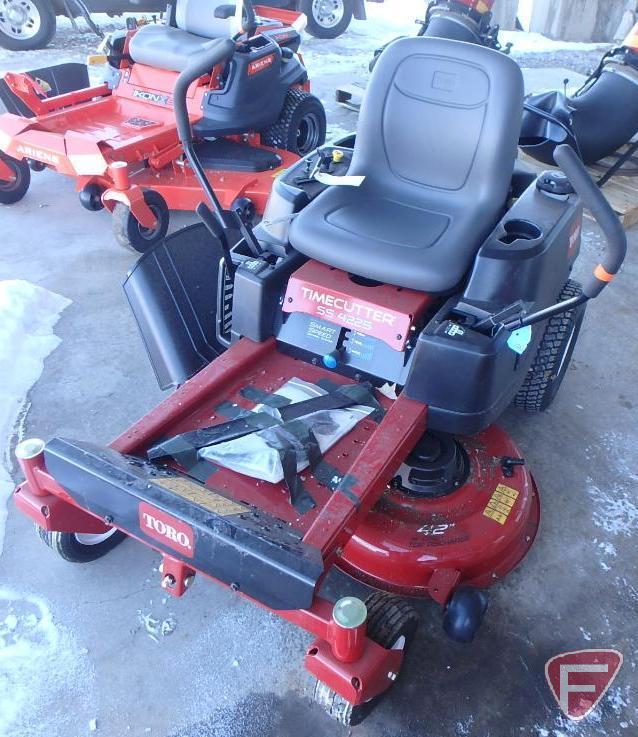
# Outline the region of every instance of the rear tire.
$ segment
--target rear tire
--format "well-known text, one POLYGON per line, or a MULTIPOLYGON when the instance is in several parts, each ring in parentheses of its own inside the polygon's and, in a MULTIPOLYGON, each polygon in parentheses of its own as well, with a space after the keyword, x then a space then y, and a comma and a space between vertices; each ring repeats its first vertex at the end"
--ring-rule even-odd
POLYGON ((308 18, 307 31, 313 36, 323 39, 333 39, 344 33, 350 25, 354 10, 354 0, 301 0, 300 9, 308 18))
POLYGON ((165 237, 168 229, 170 218, 170 212, 164 198, 153 190, 148 190, 143 193, 145 201, 157 219, 157 225, 151 229, 144 228, 132 214, 129 207, 122 203, 117 202, 112 212, 113 220, 113 233, 118 243, 128 249, 140 253, 144 253, 151 248, 165 237))
POLYGON ((77 533, 50 532, 36 524, 36 526, 40 539, 60 557, 68 562, 83 563, 94 561, 104 556, 125 539, 126 535, 115 527, 102 535, 93 535, 77 533))
POLYGON ((8 165, 12 170, 15 178, 11 181, 0 180, 0 204, 10 205, 18 202, 25 196, 29 188, 31 180, 31 175, 29 166, 26 160, 18 160, 5 154, 0 151, 0 157, 4 163, 8 165))
POLYGON ((261 133, 261 139, 263 145, 290 151, 300 156, 304 156, 325 143, 326 133, 326 113, 320 100, 311 94, 299 89, 292 88, 288 90, 280 116, 276 123, 261 133))
MULTIPOLYGON (((548 320, 539 348, 522 387, 514 399, 515 406, 530 413, 534 413, 546 410, 553 403, 568 369, 586 311, 585 303, 565 313, 554 316, 548 320)), ((559 296, 561 301, 580 295, 583 287, 576 281, 568 280, 559 296)))
MULTIPOLYGON (((419 617, 416 611, 403 599, 381 591, 377 591, 368 596, 365 602, 368 611, 367 622, 367 636, 386 649, 400 649, 407 650, 413 639, 419 623, 419 617)), ((312 699, 321 706, 330 716, 341 724, 348 727, 360 724, 382 700, 389 690, 363 704, 353 705, 323 682, 316 680, 312 699)))
POLYGON ((46 47, 54 37, 56 30, 56 17, 51 2, 47 0, 24 0, 20 2, 16 0, 0 0, 0 47, 13 51, 21 51, 39 49, 46 47))

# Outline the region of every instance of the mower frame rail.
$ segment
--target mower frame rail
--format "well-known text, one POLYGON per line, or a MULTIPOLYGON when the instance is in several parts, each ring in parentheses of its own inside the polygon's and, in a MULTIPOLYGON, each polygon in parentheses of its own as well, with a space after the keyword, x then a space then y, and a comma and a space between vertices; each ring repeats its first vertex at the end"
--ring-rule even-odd
MULTIPOLYGON (((27 457, 18 457, 27 481, 15 489, 14 500, 19 509, 47 531, 100 533, 115 527, 159 552, 163 560, 161 570, 163 588, 173 596, 182 596, 199 572, 309 632, 316 638, 306 652, 305 665, 309 672, 353 704, 360 704, 375 698, 392 685, 402 665, 403 649, 387 650, 366 636, 366 623, 350 629, 339 626, 333 617, 333 603, 317 594, 319 585, 357 526, 382 495, 399 464, 425 430, 427 406, 401 396, 391 404, 360 452, 356 455, 343 479, 303 533, 301 544, 318 550, 324 565, 311 605, 302 609, 274 609, 196 567, 190 558, 144 535, 143 530, 119 527, 119 520, 108 514, 101 517, 87 511, 46 469, 44 443, 27 457)), ((160 438, 170 435, 173 428, 204 404, 220 396, 277 351, 274 339, 259 343, 243 338, 110 444, 110 448, 123 454, 145 457, 146 450, 160 438)))

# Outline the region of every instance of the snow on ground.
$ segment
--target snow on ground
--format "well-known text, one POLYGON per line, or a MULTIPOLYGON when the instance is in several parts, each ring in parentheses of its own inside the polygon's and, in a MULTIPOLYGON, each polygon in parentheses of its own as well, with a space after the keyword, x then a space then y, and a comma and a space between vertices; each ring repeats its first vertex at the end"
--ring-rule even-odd
MULTIPOLYGON (((367 70, 373 51, 399 36, 416 34, 418 27, 414 21, 425 18, 425 3, 421 0, 386 0, 383 4, 367 3, 368 21, 353 21, 348 33, 330 43, 312 37, 306 34, 301 49, 312 76, 313 68, 322 74, 337 73, 354 73, 367 70)), ((607 48, 608 45, 555 41, 536 33, 514 31, 501 31, 499 38, 503 46, 508 43, 512 43, 512 53, 548 53, 560 51, 577 51, 584 52, 607 48)))
POLYGON ((0 555, 2 551, 7 510, 7 503, 13 488, 11 477, 12 462, 10 457, 11 441, 16 427, 25 411, 27 394, 41 375, 45 358, 58 346, 59 340, 52 331, 63 309, 70 304, 70 300, 23 280, 9 280, 0 282, 0 413, 0 555))
MULTIPOLYGON (((69 687, 73 678, 86 680, 81 658, 70 635, 55 625, 46 602, 39 597, 0 587, 0 737, 33 735, 33 724, 40 720, 41 697, 69 687)), ((17 434, 27 408, 27 395, 42 373, 45 358, 56 348, 60 341, 52 331, 63 309, 71 303, 68 299, 23 280, 0 281, 0 555, 2 551, 8 502, 13 489, 10 454, 13 436, 17 434)))
MULTIPOLYGON (((638 483, 638 475, 635 469, 627 465, 626 458, 630 456, 626 447, 627 439, 623 434, 612 431, 602 434, 597 446, 591 446, 586 449, 589 456, 602 452, 609 461, 616 481, 601 483, 599 479, 587 478, 587 490, 593 505, 593 523, 611 538, 632 537, 638 529, 638 504, 636 500, 636 487, 638 483)), ((599 550, 604 554, 613 558, 616 554, 616 548, 610 540, 604 540, 598 543, 599 550)), ((609 570, 609 564, 603 561, 605 570, 609 570)))
MULTIPOLYGON (((386 0, 382 3, 367 3, 368 21, 353 21, 347 33, 338 39, 331 41, 320 40, 305 34, 301 50, 311 72, 315 69, 323 74, 338 73, 352 73, 365 70, 375 49, 402 35, 415 35, 418 29, 415 20, 424 18, 426 5, 425 0, 386 0)), ((0 48, 0 71, 4 69, 17 70, 70 61, 83 62, 88 52, 93 54, 100 40, 87 30, 83 20, 78 20, 82 33, 74 32, 66 18, 57 18, 58 32, 52 44, 46 49, 34 52, 10 52, 0 48)), ((518 53, 548 53, 562 51, 574 51, 585 52, 605 48, 606 45, 556 41, 536 33, 501 31, 501 44, 512 43, 514 56, 518 53)), ((95 22, 107 33, 115 29, 124 27, 126 16, 113 18, 100 14, 94 14, 95 22)))
POLYGON ((78 734, 71 729, 78 724, 77 715, 67 714, 64 708, 65 693, 74 692, 83 694, 86 714, 90 714, 92 698, 91 689, 91 668, 86 657, 88 653, 78 648, 72 635, 55 623, 48 605, 41 597, 20 593, 0 586, 0 737, 32 737, 36 734, 66 734, 73 737, 78 734), (56 703, 61 706, 52 713, 49 708, 56 703))

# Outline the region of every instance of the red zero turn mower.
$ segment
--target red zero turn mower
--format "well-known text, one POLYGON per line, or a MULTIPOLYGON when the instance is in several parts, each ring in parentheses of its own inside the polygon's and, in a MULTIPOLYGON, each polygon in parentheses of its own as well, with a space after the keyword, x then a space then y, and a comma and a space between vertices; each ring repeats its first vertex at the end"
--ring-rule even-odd
POLYGON ((277 172, 324 142, 326 125, 323 105, 309 93, 308 76, 298 52, 302 14, 253 6, 249 0, 236 6, 208 0, 177 0, 168 25, 151 24, 114 34, 108 43, 108 81, 96 87, 89 87, 87 67, 74 64, 22 73, 6 72, 0 83, 0 95, 11 112, 0 116, 0 203, 10 204, 22 199, 30 184, 30 169, 48 168, 75 177, 82 204, 92 211, 107 207, 113 214, 116 239, 142 253, 166 235, 170 210, 194 210, 201 196, 198 181, 184 156, 173 113, 174 88, 179 74, 192 62, 190 76, 185 80, 188 114, 195 134, 198 156, 225 209, 239 210, 246 221, 263 210, 277 172), (255 12, 266 12, 273 18, 256 16, 255 12), (231 41, 233 29, 241 28, 231 41))
POLYGON ((512 402, 533 412, 549 406, 566 372, 586 306, 618 272, 626 251, 625 231, 570 147, 556 150, 561 169, 534 177, 515 164, 524 86, 519 66, 506 55, 484 47, 444 39, 415 38, 396 41, 382 54, 372 76, 356 135, 309 154, 277 179, 262 223, 232 246, 227 217, 200 165, 190 136, 186 100, 174 100, 185 152, 211 204, 198 207, 203 223, 179 232, 141 257, 124 287, 161 386, 180 386, 171 396, 106 447, 62 438, 23 441, 16 450, 27 480, 14 493, 17 507, 37 522, 47 543, 70 561, 97 558, 128 535, 162 554, 162 586, 179 597, 200 573, 313 634, 304 662, 316 680, 315 699, 344 724, 359 722, 397 678, 417 624, 416 613, 402 597, 431 597, 442 606, 444 631, 457 641, 470 642, 485 615, 488 587, 517 566, 532 545, 539 523, 539 497, 531 474, 513 441, 493 423, 512 402), (591 210, 608 240, 603 260, 583 289, 569 277, 579 252, 583 204, 591 210), (320 586, 333 565, 378 590, 365 601, 351 595, 333 603, 322 596, 320 586))

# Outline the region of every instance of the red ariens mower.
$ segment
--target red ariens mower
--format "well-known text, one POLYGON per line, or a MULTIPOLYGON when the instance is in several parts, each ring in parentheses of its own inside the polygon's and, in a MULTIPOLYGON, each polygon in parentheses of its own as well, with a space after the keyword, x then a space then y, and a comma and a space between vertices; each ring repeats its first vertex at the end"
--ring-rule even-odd
POLYGON ((22 199, 30 184, 30 171, 47 167, 75 178, 82 204, 92 211, 107 207, 114 215, 114 233, 121 243, 142 252, 163 238, 167 231, 170 210, 194 210, 200 198, 200 186, 183 153, 172 110, 175 84, 179 73, 197 58, 206 58, 206 51, 221 38, 230 38, 234 28, 242 28, 213 66, 199 65, 188 80, 188 112, 196 137, 199 158, 226 209, 239 211, 246 222, 264 209, 275 174, 324 142, 326 125, 323 105, 309 93, 308 75, 297 53, 301 37, 295 26, 303 16, 293 12, 253 6, 249 0, 236 6, 203 0, 177 0, 169 25, 151 24, 112 36, 108 52, 110 78, 101 85, 89 88, 86 68, 79 65, 63 65, 26 74, 5 73, 1 84, 5 103, 13 112, 0 116, 0 203, 9 204, 22 199), (46 87, 65 93, 47 96, 46 87), (271 17, 257 17, 254 12, 267 12, 271 17))
POLYGON ((186 154, 211 204, 198 207, 204 224, 184 229, 143 256, 126 279, 125 290, 161 386, 180 385, 176 392, 106 447, 60 438, 23 441, 16 450, 26 478, 13 495, 18 508, 37 522, 44 540, 68 561, 97 559, 127 535, 155 549, 162 555, 162 587, 180 597, 200 573, 313 634, 304 662, 316 681, 314 698, 344 725, 360 722, 397 678, 417 624, 416 613, 403 597, 431 597, 442 606, 444 631, 457 641, 471 642, 485 614, 488 588, 517 566, 532 545, 539 523, 539 498, 534 480, 514 442, 493 423, 512 402, 534 412, 550 405, 566 372, 586 306, 620 270, 627 244, 619 221, 569 146, 556 153, 561 170, 534 176, 515 165, 523 96, 522 72, 513 59, 487 48, 439 38, 400 39, 385 50, 374 69, 356 135, 311 153, 277 179, 262 223, 233 246, 228 237, 226 220, 192 145, 185 97, 174 105, 186 154), (579 252, 583 203, 591 210, 608 240, 604 259, 583 289, 569 277, 579 252), (324 577, 333 565, 378 590, 364 601, 351 595, 331 602, 320 592, 324 577))

